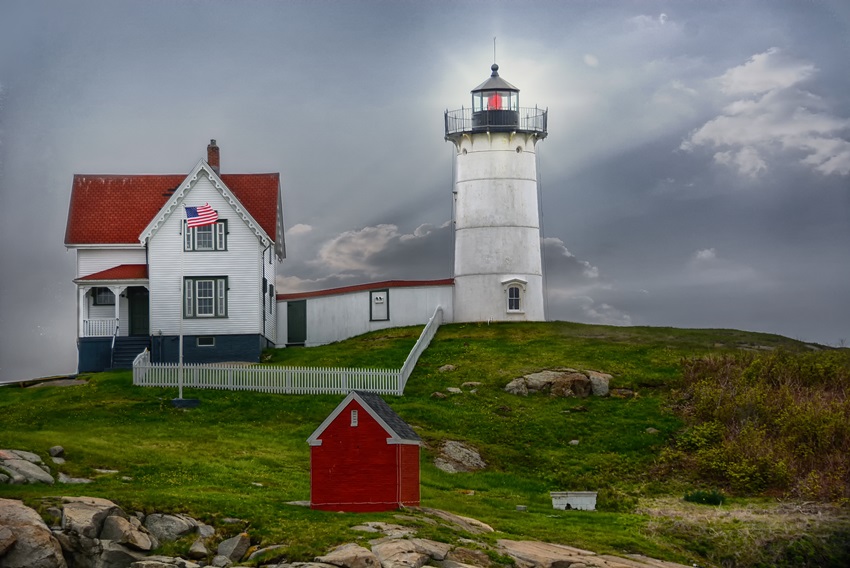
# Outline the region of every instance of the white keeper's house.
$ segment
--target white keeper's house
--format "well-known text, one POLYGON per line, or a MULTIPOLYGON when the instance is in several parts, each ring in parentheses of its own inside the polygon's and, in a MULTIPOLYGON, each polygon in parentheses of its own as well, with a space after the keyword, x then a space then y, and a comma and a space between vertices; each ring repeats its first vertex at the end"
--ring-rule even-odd
POLYGON ((445 139, 455 146, 453 190, 454 277, 423 281, 394 280, 311 292, 276 291, 274 284, 278 265, 285 257, 280 174, 224 174, 219 172, 220 152, 214 139, 207 148, 207 155, 186 175, 75 175, 72 188, 65 245, 77 252, 78 370, 84 372, 128 366, 142 349, 150 349, 152 362, 178 362, 181 342, 184 362, 258 361, 264 348, 324 344, 383 328, 425 324, 439 310, 445 322, 508 321, 545 321, 545 296, 541 257, 536 144, 547 136, 547 109, 519 106, 519 90, 500 77, 495 63, 487 80, 472 90, 471 106, 445 112, 445 139), (187 208, 208 205, 218 217, 214 223, 187 228, 187 208))
POLYGON ((285 256, 279 174, 223 174, 219 172, 219 149, 214 139, 207 148, 207 160, 200 160, 188 174, 164 175, 74 175, 64 245, 77 253, 76 273, 78 326, 78 371, 83 372, 130 366, 134 357, 147 347, 154 362, 177 362, 182 335, 185 362, 206 362, 259 359, 261 350, 277 344, 277 306, 274 280, 278 264, 285 256), (216 222, 188 229, 185 208, 208 205, 218 214, 216 222))

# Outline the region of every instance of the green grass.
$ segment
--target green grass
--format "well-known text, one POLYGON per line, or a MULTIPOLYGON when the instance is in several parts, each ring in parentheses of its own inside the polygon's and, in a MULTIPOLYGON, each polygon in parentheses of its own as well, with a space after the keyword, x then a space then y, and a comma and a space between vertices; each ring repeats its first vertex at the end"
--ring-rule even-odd
MULTIPOLYGON (((666 538, 663 531, 649 530, 653 517, 634 512, 640 498, 662 495, 682 495, 687 489, 675 475, 659 477, 654 469, 658 456, 683 427, 683 421, 669 408, 669 390, 680 386, 683 357, 748 349, 808 350, 803 343, 777 336, 728 330, 684 330, 669 328, 621 328, 556 322, 543 324, 443 325, 411 376, 404 397, 386 397, 390 405, 420 433, 426 444, 422 452, 422 505, 477 518, 499 531, 485 538, 535 538, 611 553, 639 553, 672 560, 705 562, 699 551, 688 547, 687 539, 666 538), (556 399, 546 395, 514 396, 502 391, 510 379, 554 366, 597 370, 615 375, 611 386, 635 389, 635 398, 556 399), (488 466, 484 472, 449 475, 433 466, 434 451, 443 439, 465 440, 479 449, 488 466), (553 511, 549 490, 599 490, 599 512, 553 511), (440 399, 430 395, 469 381, 481 382, 475 391, 440 399), (452 372, 438 371, 446 363, 457 367, 452 372), (518 512, 515 505, 526 505, 528 512, 518 512)), ((177 389, 133 388, 129 371, 94 374, 86 385, 64 388, 0 388, 0 447, 38 452, 48 463, 47 448, 57 444, 65 447, 67 460, 61 471, 72 476, 94 478, 89 485, 0 486, 0 497, 20 498, 37 507, 44 496, 89 495, 112 499, 127 510, 183 512, 213 524, 225 517, 243 518, 254 542, 265 544, 284 543, 289 560, 307 560, 338 543, 365 538, 348 528, 365 520, 392 520, 392 513, 362 515, 319 512, 286 503, 309 498, 309 449, 305 441, 343 396, 300 396, 185 389, 184 396, 202 399, 197 410, 176 410, 169 404, 177 389), (118 474, 98 474, 96 468, 120 470, 118 474)), ((422 328, 412 327, 381 331, 323 347, 279 350, 270 353, 265 363, 278 365, 400 368, 422 328)), ((458 537, 450 530, 421 523, 421 535, 452 542, 458 537)))

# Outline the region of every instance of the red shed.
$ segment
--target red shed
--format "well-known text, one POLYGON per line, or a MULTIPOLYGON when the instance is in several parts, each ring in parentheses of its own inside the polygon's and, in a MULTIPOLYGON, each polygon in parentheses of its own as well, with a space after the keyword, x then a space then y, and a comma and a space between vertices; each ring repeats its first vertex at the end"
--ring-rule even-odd
POLYGON ((360 512, 393 510, 403 506, 418 506, 420 502, 419 477, 419 448, 421 440, 411 427, 395 413, 379 395, 361 391, 353 391, 344 399, 307 440, 311 448, 311 508, 335 511, 360 512))

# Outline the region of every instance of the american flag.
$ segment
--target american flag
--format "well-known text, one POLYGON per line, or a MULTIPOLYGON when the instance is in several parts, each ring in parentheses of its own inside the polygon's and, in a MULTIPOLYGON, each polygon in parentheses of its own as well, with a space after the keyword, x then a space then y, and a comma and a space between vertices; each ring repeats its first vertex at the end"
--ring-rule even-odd
POLYGON ((218 213, 207 203, 202 206, 194 207, 185 207, 187 219, 187 226, 189 228, 213 224, 218 220, 218 213))

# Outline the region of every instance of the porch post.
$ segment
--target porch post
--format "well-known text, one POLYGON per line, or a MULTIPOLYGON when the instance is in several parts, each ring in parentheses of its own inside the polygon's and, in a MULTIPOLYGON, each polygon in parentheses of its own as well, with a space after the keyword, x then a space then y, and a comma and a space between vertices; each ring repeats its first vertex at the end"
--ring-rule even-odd
POLYGON ((84 323, 87 318, 88 320, 88 305, 86 296, 88 292, 89 288, 82 286, 78 286, 78 338, 85 337, 85 332, 84 323))
MULTIPOLYGON (((114 295, 115 300, 114 311, 114 315, 116 323, 116 327, 120 328, 120 314, 121 294, 127 287, 113 286, 108 287, 114 295)), ((120 332, 116 335, 120 335, 120 332)), ((115 330, 113 330, 114 335, 115 330)))

